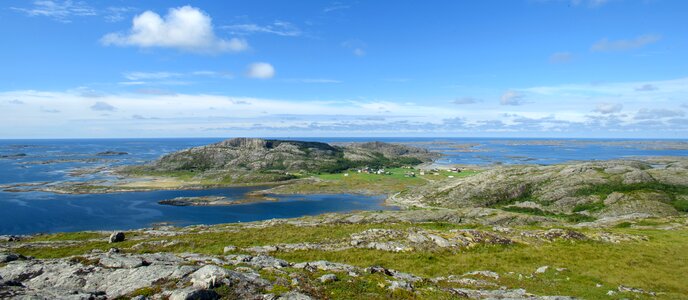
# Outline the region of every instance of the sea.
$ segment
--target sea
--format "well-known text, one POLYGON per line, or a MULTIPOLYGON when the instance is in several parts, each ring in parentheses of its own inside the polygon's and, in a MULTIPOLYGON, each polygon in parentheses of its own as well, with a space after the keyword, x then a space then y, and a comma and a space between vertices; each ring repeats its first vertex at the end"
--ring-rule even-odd
MULTIPOLYGON (((122 230, 149 227, 161 224, 180 226, 240 222, 314 215, 331 212, 345 212, 369 210, 388 210, 397 208, 384 205, 385 195, 371 196, 352 194, 275 195, 278 201, 240 204, 231 206, 197 207, 187 206, 183 207, 160 205, 158 201, 178 197, 201 196, 224 196, 230 198, 238 198, 260 187, 239 187, 198 190, 172 190, 73 195, 34 191, 16 192, 4 191, 8 186, 112 179, 107 172, 82 173, 77 171, 87 169, 104 169, 115 166, 145 163, 171 152, 221 141, 225 138, 175 138, 171 139, 122 139, 0 140, 0 234, 29 234, 92 230, 122 230)), ((442 157, 434 163, 440 167, 454 165, 479 165, 487 167, 494 165, 527 164, 545 165, 573 161, 622 159, 662 156, 688 156, 688 140, 588 139, 470 138, 296 138, 285 139, 316 141, 338 144, 373 141, 400 143, 424 148, 442 153, 442 157)))

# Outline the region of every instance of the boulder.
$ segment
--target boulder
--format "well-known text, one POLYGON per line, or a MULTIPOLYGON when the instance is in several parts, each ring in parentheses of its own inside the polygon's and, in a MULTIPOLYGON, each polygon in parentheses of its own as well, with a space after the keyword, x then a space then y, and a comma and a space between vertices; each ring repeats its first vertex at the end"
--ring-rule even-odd
POLYGON ((206 289, 213 288, 221 285, 223 279, 227 278, 231 275, 231 271, 221 267, 213 265, 205 265, 190 275, 192 284, 195 288, 206 289))
POLYGON ((114 232, 110 235, 109 239, 109 243, 114 243, 121 242, 125 240, 125 236, 124 232, 118 231, 119 232, 114 232))
POLYGON ((334 274, 326 274, 318 278, 321 283, 328 283, 333 282, 338 280, 337 276, 334 274))
POLYGON ((188 287, 190 288, 181 289, 173 291, 168 300, 213 300, 221 298, 215 291, 207 289, 196 289, 192 287, 188 287))

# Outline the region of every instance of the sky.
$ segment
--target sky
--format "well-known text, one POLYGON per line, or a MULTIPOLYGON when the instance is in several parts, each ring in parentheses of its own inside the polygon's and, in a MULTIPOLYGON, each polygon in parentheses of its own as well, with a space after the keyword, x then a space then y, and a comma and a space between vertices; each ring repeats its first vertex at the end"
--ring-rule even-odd
POLYGON ((123 1, 26 1, 4 0, 0 7, 0 138, 137 138, 160 137, 357 137, 362 136, 457 137, 688 138, 688 0, 538 0, 424 1, 123 1))

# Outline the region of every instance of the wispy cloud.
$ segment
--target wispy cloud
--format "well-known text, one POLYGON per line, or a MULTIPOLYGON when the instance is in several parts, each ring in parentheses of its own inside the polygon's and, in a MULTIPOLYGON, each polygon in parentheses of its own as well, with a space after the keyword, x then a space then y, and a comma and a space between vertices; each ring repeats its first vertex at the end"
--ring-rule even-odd
POLYGON ((94 16, 98 14, 97 10, 82 1, 72 1, 68 0, 62 1, 52 1, 46 0, 44 1, 34 1, 30 7, 11 7, 11 9, 24 13, 29 16, 39 16, 48 17, 60 22, 64 22, 66 23, 71 22, 71 17, 88 16, 94 16))
POLYGON ((336 11, 341 10, 349 9, 351 6, 347 4, 345 4, 341 2, 333 2, 328 6, 323 9, 324 14, 325 13, 328 13, 336 11))
POLYGON ((643 108, 636 113, 634 118, 637 120, 655 120, 659 119, 677 117, 681 117, 685 116, 685 112, 681 110, 671 109, 651 109, 643 108))
POLYGON ((289 22, 283 21, 275 21, 271 24, 265 25, 260 25, 252 23, 225 25, 220 28, 225 29, 231 33, 237 35, 249 35, 253 34, 260 33, 274 34, 280 36, 296 37, 302 35, 302 31, 295 25, 289 22))
POLYGON ((118 22, 124 20, 127 14, 136 10, 134 7, 124 7, 110 6, 105 8, 101 8, 90 6, 84 1, 78 1, 66 0, 62 1, 56 0, 31 1, 32 5, 27 7, 11 7, 12 10, 23 13, 32 17, 47 17, 59 22, 70 23, 74 18, 81 17, 103 16, 104 20, 108 22, 118 22))
POLYGON ((573 54, 569 52, 557 52, 552 54, 549 58, 549 62, 552 63, 566 63, 571 61, 573 57, 573 54))
POLYGON ((472 97, 460 97, 462 98, 458 98, 452 101, 452 103, 458 105, 473 104, 477 103, 482 102, 482 100, 472 97))
POLYGON ((643 85, 636 88, 635 87, 635 91, 642 91, 640 92, 649 91, 655 91, 659 88, 651 84, 645 84, 643 85))
POLYGON ((623 107, 623 105, 618 103, 602 103, 598 104, 594 111, 603 114, 609 114, 616 113, 621 111, 623 107))
POLYGON ((660 35, 650 34, 644 34, 646 35, 641 35, 635 38, 630 39, 610 40, 606 38, 599 41, 591 46, 591 50, 595 52, 602 52, 625 51, 640 48, 659 41, 662 37, 660 35))
POLYGON ((115 107, 111 105, 106 102, 102 101, 97 101, 99 102, 96 102, 92 105, 90 107, 91 110, 98 111, 115 111, 116 109, 115 107))
POLYGON ((210 16, 199 9, 189 6, 170 8, 165 18, 152 11, 147 11, 133 18, 133 26, 125 33, 109 33, 102 37, 101 42, 107 46, 132 46, 144 48, 173 48, 188 52, 201 53, 240 52, 249 49, 248 43, 243 39, 235 38, 223 39, 216 36, 210 16))
POLYGON ((365 56, 366 52, 365 48, 368 47, 366 43, 360 40, 356 39, 351 39, 343 42, 342 41, 342 46, 351 50, 354 55, 359 56, 365 56))
POLYGON ((503 105, 507 105, 516 106, 521 105, 525 103, 525 97, 523 93, 516 91, 511 90, 507 91, 503 94, 502 95, 500 99, 500 104, 503 105))

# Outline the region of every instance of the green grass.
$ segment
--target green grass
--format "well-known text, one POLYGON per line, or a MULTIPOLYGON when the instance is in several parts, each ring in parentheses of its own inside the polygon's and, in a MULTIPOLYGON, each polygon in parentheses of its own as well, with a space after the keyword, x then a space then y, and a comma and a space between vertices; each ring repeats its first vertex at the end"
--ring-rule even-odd
POLYGON ((680 211, 688 212, 688 199, 684 198, 682 200, 679 196, 683 195, 684 196, 688 195, 688 186, 675 185, 657 182, 626 184, 618 181, 614 181, 606 184, 600 184, 594 185, 580 189, 575 193, 575 196, 587 196, 594 195, 603 200, 610 194, 614 192, 627 193, 642 191, 659 192, 664 193, 670 197, 670 204, 680 211))
POLYGON ((577 213, 567 214, 559 213, 555 213, 544 211, 538 208, 524 207, 508 206, 510 207, 503 207, 500 209, 507 211, 528 214, 540 216, 556 218, 563 219, 571 223, 588 222, 596 220, 596 218, 589 216, 584 215, 577 213))
POLYGON ((102 239, 108 238, 106 234, 94 232, 66 232, 64 233, 55 233, 57 234, 40 235, 34 236, 28 240, 33 242, 46 241, 67 241, 69 240, 74 241, 78 241, 103 238, 102 239))
POLYGON ((595 201, 597 202, 592 202, 580 204, 576 205, 573 209, 573 212, 577 212, 588 211, 592 212, 597 211, 604 209, 605 206, 603 201, 595 201))
MULTIPOLYGON (((603 231, 649 236, 649 241, 614 244, 589 241, 558 241, 550 243, 522 244, 506 246, 487 245, 459 251, 425 251, 396 253, 364 249, 331 252, 315 251, 276 252, 274 256, 295 262, 321 260, 345 263, 363 267, 378 265, 426 277, 457 275, 476 270, 491 270, 500 273, 498 284, 512 288, 525 288, 528 292, 544 295, 568 295, 588 299, 608 298, 606 292, 624 285, 662 293, 656 298, 663 299, 677 299, 688 298, 688 287, 680 274, 688 273, 688 229, 666 231, 650 229, 638 229, 620 226, 603 231), (550 270, 545 274, 519 280, 518 274, 529 275, 542 265, 569 269, 559 273, 550 270), (602 288, 595 288, 597 283, 602 284, 602 288)), ((413 227, 444 231, 462 228, 486 228, 480 225, 469 225, 438 222, 416 224, 400 223, 368 224, 343 224, 300 227, 289 225, 279 225, 263 228, 240 228, 235 225, 220 225, 215 228, 218 232, 190 232, 172 238, 181 242, 177 245, 164 248, 154 246, 138 250, 126 249, 141 241, 127 240, 114 246, 129 252, 189 252, 220 255, 224 246, 233 245, 240 247, 286 243, 311 242, 328 242, 346 238, 351 234, 372 228, 385 228, 403 230, 413 227)), ((418 295, 401 291, 393 293, 387 290, 385 278, 370 273, 355 279, 339 273, 340 281, 328 284, 320 284, 316 279, 321 273, 310 274, 308 291, 321 296, 336 299, 368 298, 373 299, 449 299, 450 295, 443 292, 423 289, 423 284, 419 284, 418 295)), ((41 258, 52 258, 89 253, 93 249, 105 250, 113 245, 103 241, 88 241, 79 244, 53 248, 17 248, 16 252, 41 258)), ((64 233, 51 236, 41 236, 45 240, 65 240, 64 233)), ((610 299, 635 298, 635 295, 619 294, 610 299)), ((646 220, 647 224, 661 225, 663 220, 646 220)), ((151 237, 148 241, 171 238, 167 237, 151 237)), ((586 229, 592 233, 600 229, 586 229)), ((276 292, 285 292, 278 287, 276 292)), ((75 235, 82 238, 89 235, 75 235)))

